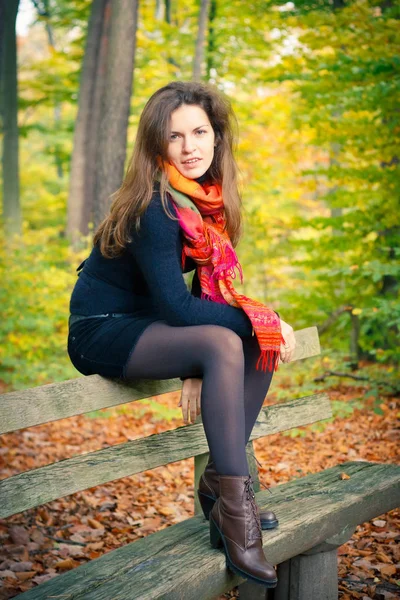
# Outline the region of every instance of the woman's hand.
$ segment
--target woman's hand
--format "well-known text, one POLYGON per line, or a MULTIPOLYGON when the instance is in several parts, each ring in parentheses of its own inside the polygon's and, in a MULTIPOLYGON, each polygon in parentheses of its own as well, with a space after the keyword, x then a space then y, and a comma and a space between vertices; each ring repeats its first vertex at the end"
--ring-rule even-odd
POLYGON ((287 363, 291 361, 293 357, 294 351, 296 345, 296 341, 292 327, 281 319, 281 332, 283 337, 285 341, 285 344, 282 343, 280 347, 280 362, 287 363))
POLYGON ((182 413, 185 424, 191 421, 194 423, 198 415, 201 415, 201 399, 202 379, 198 378, 187 378, 183 382, 180 401, 178 405, 182 407, 182 413))

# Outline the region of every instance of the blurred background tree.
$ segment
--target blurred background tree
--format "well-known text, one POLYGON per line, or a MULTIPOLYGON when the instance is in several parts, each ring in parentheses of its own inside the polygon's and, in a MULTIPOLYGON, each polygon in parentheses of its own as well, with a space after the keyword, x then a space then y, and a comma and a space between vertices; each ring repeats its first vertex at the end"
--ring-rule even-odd
POLYGON ((78 265, 90 250, 93 230, 109 210, 110 196, 118 187, 134 142, 139 115, 152 92, 173 79, 211 81, 230 97, 239 122, 238 157, 246 232, 237 250, 246 275, 242 290, 277 309, 296 330, 317 323, 325 349, 316 370, 337 365, 369 370, 376 364, 394 372, 399 358, 398 340, 400 317, 398 297, 399 215, 399 6, 389 0, 282 1, 194 0, 179 4, 176 0, 106 0, 19 0, 0 0, 0 17, 8 9, 32 14, 26 33, 17 31, 18 77, 12 51, 12 35, 0 27, 0 72, 3 158, 0 262, 2 318, 0 325, 0 378, 4 389, 26 387, 77 376, 66 354, 68 304, 78 265), (7 206, 17 207, 19 185, 22 211, 20 236, 6 227, 7 206))

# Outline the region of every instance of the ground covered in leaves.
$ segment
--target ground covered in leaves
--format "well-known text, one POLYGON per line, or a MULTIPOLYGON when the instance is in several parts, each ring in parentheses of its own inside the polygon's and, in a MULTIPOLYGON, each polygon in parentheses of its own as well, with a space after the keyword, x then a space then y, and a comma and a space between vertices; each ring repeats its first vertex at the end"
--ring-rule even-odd
MULTIPOLYGON (((188 459, 84 491, 0 521, 0 600, 7 600, 36 585, 98 557, 111 550, 192 516, 194 512, 193 459, 188 459)), ((297 429, 297 435, 277 434, 255 442, 256 456, 261 463, 260 480, 268 487, 351 460, 363 460, 383 462, 399 462, 398 399, 386 396, 380 404, 367 400, 354 408, 351 399, 363 397, 363 388, 339 384, 327 390, 334 404, 336 398, 344 399, 352 409, 341 413, 331 422, 297 429)), ((2 437, 0 441, 1 478, 79 454, 88 452, 180 426, 184 423, 176 409, 180 394, 171 394, 148 401, 134 403, 19 431, 2 437)), ((339 548, 339 600, 362 599, 387 600, 400 597, 400 511, 395 510, 358 527, 351 540, 339 548)), ((272 392, 265 404, 273 404, 276 400, 272 392)), ((221 598, 235 597, 238 593, 234 590, 221 598)))

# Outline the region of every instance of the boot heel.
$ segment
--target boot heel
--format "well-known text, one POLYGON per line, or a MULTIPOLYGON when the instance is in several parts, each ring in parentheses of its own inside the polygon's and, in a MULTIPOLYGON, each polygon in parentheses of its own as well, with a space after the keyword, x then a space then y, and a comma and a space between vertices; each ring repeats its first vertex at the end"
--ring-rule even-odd
POLYGON ((209 515, 215 503, 216 499, 214 499, 201 493, 202 492, 198 492, 198 496, 200 504, 206 520, 209 520, 209 515))
POLYGON ((212 547, 216 549, 222 546, 223 544, 222 540, 221 535, 217 527, 212 518, 211 516, 209 520, 210 522, 210 543, 212 547))

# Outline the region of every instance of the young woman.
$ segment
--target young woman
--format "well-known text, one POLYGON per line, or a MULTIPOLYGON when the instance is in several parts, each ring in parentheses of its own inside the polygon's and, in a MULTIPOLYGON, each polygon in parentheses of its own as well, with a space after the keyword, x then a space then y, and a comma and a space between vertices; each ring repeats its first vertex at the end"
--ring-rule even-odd
POLYGON ((278 521, 272 511, 260 513, 254 499, 253 484, 248 467, 245 447, 279 361, 290 362, 295 345, 293 329, 270 308, 237 292, 232 281, 241 269, 234 249, 241 235, 241 203, 237 186, 237 169, 233 154, 235 118, 228 99, 211 84, 177 81, 162 87, 148 100, 140 119, 134 151, 122 187, 116 192, 110 211, 95 233, 91 255, 77 268, 80 273, 71 297, 68 351, 72 362, 80 372, 130 380, 137 378, 164 379, 180 377, 184 380, 181 401, 186 420, 189 405, 192 421, 200 410, 210 453, 210 460, 201 479, 198 492, 205 516, 210 520, 210 540, 214 548, 223 545, 229 568, 243 577, 269 587, 277 585, 276 571, 263 554, 261 529, 276 528, 278 521), (191 293, 187 288, 182 273, 195 269, 191 293))

